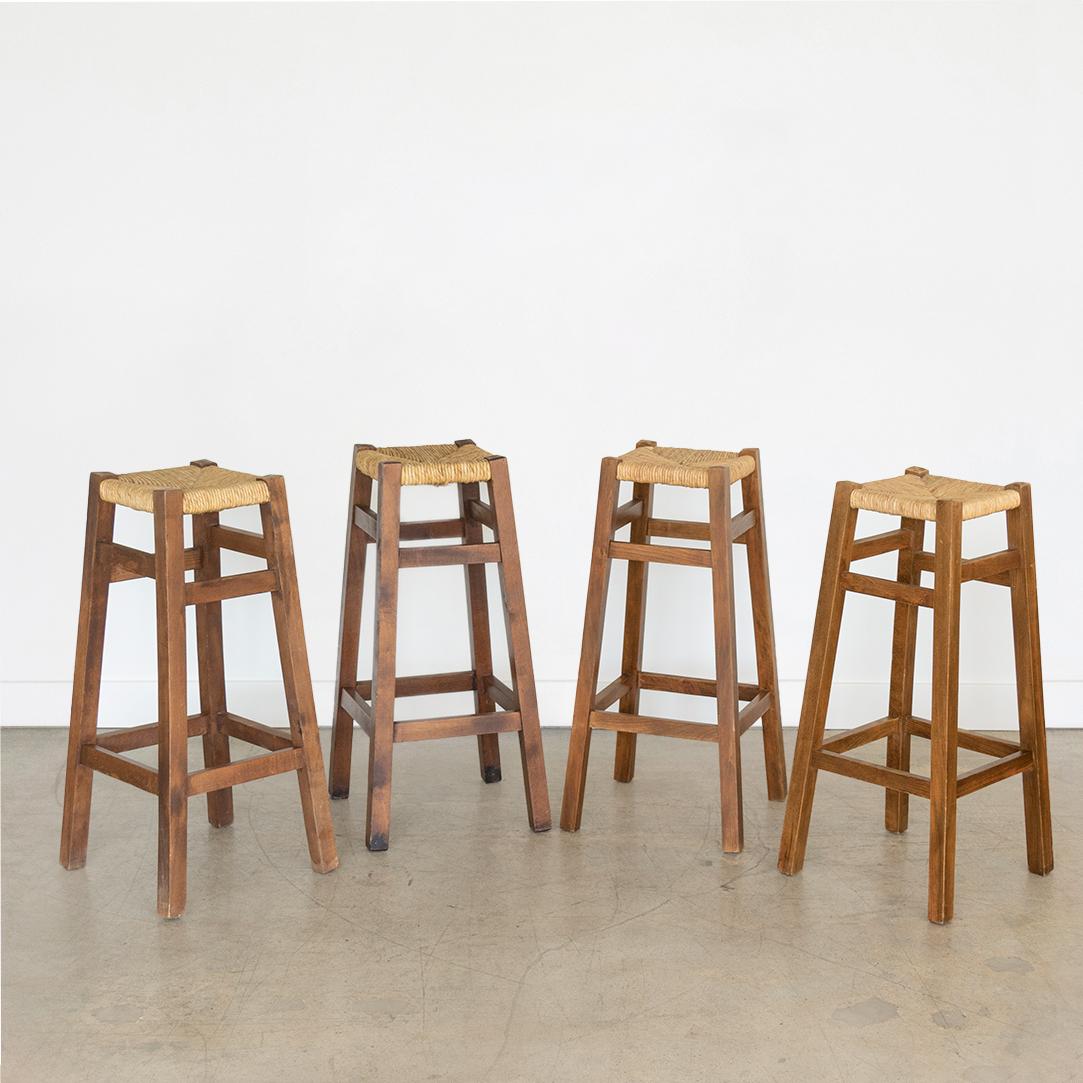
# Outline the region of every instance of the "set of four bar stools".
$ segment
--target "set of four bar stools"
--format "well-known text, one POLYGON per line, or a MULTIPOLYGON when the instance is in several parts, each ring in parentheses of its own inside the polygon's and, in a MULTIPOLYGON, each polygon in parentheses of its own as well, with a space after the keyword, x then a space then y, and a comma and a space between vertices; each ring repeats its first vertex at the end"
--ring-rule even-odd
MULTIPOLYGON (((91 474, 61 843, 61 863, 71 870, 85 864, 93 772, 99 771, 159 796, 158 911, 177 918, 185 907, 188 798, 206 793, 210 824, 223 827, 233 821, 232 786, 289 771, 297 772, 312 864, 327 873, 338 864, 317 729, 283 478, 235 473, 203 459, 188 466, 126 475, 91 474), (142 576, 156 580, 159 723, 98 735, 97 718, 107 599, 111 583, 142 576), (221 601, 264 592, 271 594, 290 726, 289 734, 235 714, 226 707, 221 601), (135 550, 112 540, 117 505, 154 514, 154 553, 135 550), (186 697, 185 612, 195 605, 200 709, 189 716, 186 697), (266 570, 222 576, 222 549, 266 559, 266 570), (219 512, 259 505, 263 533, 221 524, 219 512), (256 745, 262 754, 233 762, 230 738, 256 745), (189 768, 188 740, 202 737, 204 767, 189 768), (126 752, 158 746, 157 770, 126 752), (192 547, 184 546, 184 515, 192 516, 192 547)), ((836 486, 779 860, 786 875, 802 867, 818 771, 832 772, 885 787, 887 830, 906 831, 909 794, 931 801, 928 918, 941 924, 952 918, 957 799, 1012 775, 1022 775, 1028 866, 1037 875, 1053 868, 1030 490, 1028 484, 988 485, 938 477, 914 466, 901 476, 865 484, 841 482, 836 486), (1011 592, 1019 714, 1018 742, 959 730, 957 723, 960 586, 971 579, 1007 586, 1011 592), (849 591, 895 602, 889 702, 885 717, 825 740, 825 723, 844 600, 849 591), (921 605, 933 609, 932 703, 929 721, 912 714, 917 614, 921 605), (1007 514, 1007 548, 975 559, 961 557, 962 521, 996 513, 1007 514), (854 561, 897 551, 897 577, 891 580, 850 571, 854 561), (900 517, 898 528, 857 539, 856 520, 860 510, 900 517), (909 770, 911 737, 931 740, 931 771, 927 778, 909 770), (887 739, 886 765, 847 754, 882 737, 887 739), (958 748, 992 756, 992 763, 959 773, 958 748), (936 523, 935 552, 923 549, 927 521, 936 523)), ((550 828, 549 803, 507 461, 465 439, 450 445, 384 448, 356 445, 352 461, 329 789, 332 797, 348 797, 354 723, 369 735, 366 841, 370 851, 388 848, 393 745, 453 736, 477 736, 483 781, 500 780, 499 733, 518 733, 530 826, 537 832, 550 828), (463 565, 470 618, 471 667, 460 672, 402 677, 396 675, 397 597, 400 569, 463 565), (458 515, 444 520, 401 522, 400 493, 403 485, 457 485, 458 515), (493 675, 485 564, 498 566, 510 658, 511 686, 493 675), (471 691, 473 714, 397 722, 395 697, 471 691), (372 679, 357 682, 362 596, 367 548, 375 545, 376 611, 372 679)), ((561 821, 564 830, 579 830, 592 731, 616 730, 615 779, 632 781, 639 733, 718 744, 723 848, 728 853, 743 849, 740 736, 761 719, 770 800, 787 795, 758 451, 697 451, 641 441, 631 453, 603 460, 561 821), (643 637, 649 563, 710 568, 717 672, 709 679, 644 671, 643 637), (598 690, 602 629, 612 560, 629 561, 621 673, 598 690), (737 681, 732 548, 738 543, 747 550, 757 665, 755 685, 737 681), (717 701, 716 725, 645 716, 638 711, 643 689, 706 696, 717 701), (656 484, 707 490, 707 522, 656 518, 651 505, 656 484), (731 487, 741 482, 741 512, 731 509, 731 487), (632 483, 631 499, 620 502, 620 482, 632 483)))

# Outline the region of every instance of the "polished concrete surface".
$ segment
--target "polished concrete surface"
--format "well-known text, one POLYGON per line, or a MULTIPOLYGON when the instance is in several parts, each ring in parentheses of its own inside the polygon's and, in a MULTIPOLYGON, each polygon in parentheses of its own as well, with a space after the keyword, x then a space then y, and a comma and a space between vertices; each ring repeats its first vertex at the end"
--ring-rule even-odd
MULTIPOLYGON (((956 920, 943 928, 925 921, 927 805, 912 798, 911 832, 901 838, 882 831, 882 791, 849 779, 821 775, 805 872, 788 880, 774 868, 784 806, 766 802, 758 732, 745 737, 746 852, 732 857, 720 853, 714 748, 697 743, 641 738, 638 778, 628 787, 610 780, 613 735, 597 733, 583 829, 577 836, 527 831, 515 743, 504 737, 505 782, 487 787, 478 780, 472 741, 405 746, 397 751, 391 850, 376 856, 363 848, 365 739, 355 742, 355 797, 333 805, 343 865, 325 878, 309 871, 295 783, 288 775, 236 789, 236 823, 218 832, 207 826, 203 799, 191 802, 189 912, 175 923, 155 917, 155 804, 151 797, 100 775, 96 781, 88 866, 68 873, 56 863, 65 736, 60 730, 8 730, 2 733, 3 829, 3 1077, 6 1082, 57 1080, 538 1080, 907 1080, 1083 1080, 1083 731, 1050 734, 1057 870, 1041 879, 1026 870, 1020 782, 1014 779, 963 800, 959 820, 956 920)), ((558 808, 567 733, 547 730, 545 740, 554 810, 558 808)))

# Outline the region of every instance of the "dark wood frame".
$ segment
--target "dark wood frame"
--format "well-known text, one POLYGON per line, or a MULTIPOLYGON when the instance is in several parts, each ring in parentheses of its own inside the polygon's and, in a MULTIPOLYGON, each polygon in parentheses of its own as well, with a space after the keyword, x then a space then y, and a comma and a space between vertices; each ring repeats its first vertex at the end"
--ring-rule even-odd
MULTIPOLYGON (((722 818, 722 848, 729 853, 743 849, 743 809, 739 737, 762 717, 769 799, 780 800, 786 795, 786 772, 780 719, 759 453, 755 448, 740 452, 756 459, 755 472, 742 480, 743 509, 737 516, 731 512, 731 476, 728 467, 712 468, 708 482, 708 520, 704 523, 653 518, 653 484, 634 483, 630 502, 619 504, 618 459, 606 458, 602 463, 577 686, 561 816, 561 828, 572 832, 580 830, 592 730, 600 729, 617 731, 614 779, 628 783, 634 778, 637 735, 641 733, 718 743, 722 818), (717 674, 713 680, 644 671, 642 660, 648 565, 654 562, 711 568, 717 674), (757 683, 741 684, 737 678, 732 553, 735 543, 747 546, 757 661, 757 683), (598 690, 603 627, 612 559, 629 560, 621 675, 598 690), (693 723, 639 714, 640 690, 666 691, 713 697, 717 704, 717 724, 693 723), (651 537, 669 537, 710 542, 706 549, 654 544, 651 537), (617 531, 630 526, 629 542, 614 541, 617 531), (619 701, 618 712, 607 709, 619 701)), ((653 441, 640 440, 636 446, 655 446, 653 441)))
POLYGON ((368 793, 365 843, 371 851, 385 851, 389 846, 393 747, 400 743, 456 736, 477 736, 481 777, 486 784, 501 780, 498 734, 515 731, 519 737, 529 824, 535 832, 548 831, 551 822, 535 684, 507 460, 500 456, 489 456, 491 478, 486 484, 488 502, 482 501, 480 483, 457 484, 459 518, 418 522, 400 521, 401 462, 382 462, 377 480, 377 510, 371 507, 372 480, 356 467, 356 451, 372 445, 355 445, 351 471, 339 646, 338 689, 332 735, 330 793, 335 799, 349 796, 353 723, 357 723, 369 737, 368 793), (452 673, 399 677, 396 672, 398 578, 401 569, 454 565, 464 567, 470 634, 471 669, 452 673), (474 692, 474 714, 394 721, 395 698, 462 691, 474 692), (365 555, 369 545, 376 545, 376 608, 372 680, 359 682, 357 676, 365 555), (497 564, 512 674, 511 687, 494 676, 485 564, 497 564), (402 541, 429 541, 458 538, 457 544, 404 547, 402 541), (484 541, 485 529, 492 533, 492 541, 484 541))
MULTIPOLYGON (((886 792, 885 826, 891 832, 907 830, 909 794, 930 800, 928 918, 935 923, 947 923, 953 916, 957 799, 1013 775, 1022 775, 1028 867, 1042 876, 1053 869, 1052 839, 1033 545, 1033 525, 1030 486, 1022 482, 1008 486, 1020 492, 1020 507, 1007 512, 1008 549, 968 560, 961 556, 962 503, 948 500, 937 501, 935 553, 923 551, 925 523, 903 518, 899 529, 856 540, 857 511, 850 506, 854 482, 839 482, 836 488, 779 859, 779 870, 791 876, 803 867, 817 775, 823 770, 883 786, 886 792), (1018 742, 958 729, 960 584, 977 580, 1011 588, 1020 727, 1018 742), (888 716, 824 740, 826 717, 845 595, 849 590, 895 601, 895 614, 888 716), (912 712, 917 607, 933 609, 932 720, 916 718, 912 712), (896 549, 900 553, 895 581, 851 573, 852 562, 896 549), (929 777, 909 771, 911 737, 930 739, 932 756, 929 777), (886 765, 880 766, 844 754, 881 738, 888 738, 886 765), (956 757, 960 747, 994 757, 991 763, 959 774, 956 757), (934 573, 934 587, 920 586, 923 571, 934 573)), ((925 469, 913 466, 906 472, 925 475, 925 469)))
MULTIPOLYGON (((90 476, 86 540, 60 850, 61 865, 69 869, 81 868, 86 861, 93 773, 98 771, 159 796, 158 913, 167 918, 180 917, 186 906, 188 799, 206 793, 210 824, 222 828, 233 821, 232 785, 296 770, 311 859, 316 872, 329 872, 338 866, 306 652, 284 482, 280 476, 265 476, 271 499, 261 506, 263 534, 220 525, 218 513, 193 514, 193 547, 184 547, 183 491, 166 489, 154 492, 155 552, 146 553, 113 543, 115 506, 100 499, 100 483, 111 474, 95 473, 90 476), (99 736, 97 722, 106 613, 110 583, 141 577, 153 577, 156 586, 159 722, 99 736), (226 702, 220 601, 261 592, 271 593, 290 723, 288 734, 229 712, 226 702), (195 606, 201 712, 187 715, 186 606, 195 606), (267 571, 221 576, 220 550, 231 549, 267 559, 267 571), (231 763, 230 737, 266 749, 264 754, 231 763), (188 739, 202 737, 205 767, 193 771, 188 764, 188 739), (157 770, 123 754, 130 750, 158 745, 157 770), (194 570, 194 581, 186 582, 185 571, 194 570)), ((192 465, 216 465, 208 460, 197 460, 192 465)))

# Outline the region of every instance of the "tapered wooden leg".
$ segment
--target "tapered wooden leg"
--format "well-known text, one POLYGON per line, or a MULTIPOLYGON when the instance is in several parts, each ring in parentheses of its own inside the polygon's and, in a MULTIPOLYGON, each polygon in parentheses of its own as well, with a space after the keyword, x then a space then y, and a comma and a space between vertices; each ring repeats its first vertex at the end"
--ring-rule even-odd
POLYGON ((779 855, 778 869, 789 876, 797 873, 803 865, 815 789, 817 772, 812 763, 813 754, 822 744, 845 596, 842 575, 848 569, 857 516, 856 510, 850 507, 851 492, 858 486, 852 482, 839 482, 836 486, 810 652, 810 656, 779 855))
POLYGON ((372 445, 355 445, 351 461, 350 488, 346 534, 336 687, 330 750, 329 790, 332 798, 343 799, 349 796, 352 765, 353 719, 341 706, 341 697, 344 689, 352 689, 356 686, 366 555, 370 540, 355 523, 354 511, 357 506, 368 508, 371 496, 372 480, 355 467, 357 451, 372 445))
POLYGON ((1020 494, 1020 507, 1007 513, 1009 546, 1020 553, 1021 567, 1011 575, 1011 589, 1021 747, 1031 752, 1034 767, 1022 774, 1028 866, 1031 872, 1043 875, 1053 870, 1051 810, 1050 804, 1035 566, 1031 493, 1029 484, 1017 483, 1012 485, 1020 494))
MULTIPOLYGON (((888 711, 888 716, 897 719, 894 730, 887 738, 886 765, 897 770, 910 771, 910 739, 909 721, 913 710, 913 697, 918 607, 901 601, 895 604, 888 711)), ((923 550, 925 524, 923 520, 902 518, 900 528, 910 536, 909 545, 899 550, 897 582, 919 585, 921 577, 915 566, 914 553, 923 550)), ((885 827, 889 832, 904 833, 908 826, 909 795, 905 792, 887 789, 885 793, 885 827)))
POLYGON ((537 833, 551 828, 551 816, 523 585, 507 460, 499 456, 489 459, 491 466, 490 492, 500 550, 498 569, 504 610, 513 688, 519 703, 521 722, 519 738, 528 816, 531 827, 537 833))
POLYGON ((389 846, 392 758, 394 723, 400 505, 402 464, 398 462, 386 462, 380 465, 378 483, 378 539, 376 565, 377 606, 375 628, 372 692, 373 731, 369 745, 368 791, 366 821, 366 844, 370 851, 385 851, 389 846))
POLYGON ((299 595, 291 530, 284 481, 280 475, 265 477, 271 499, 260 507, 264 534, 268 541, 268 567, 277 573, 278 586, 271 594, 292 742, 303 751, 302 765, 297 772, 304 820, 312 866, 320 873, 330 872, 339 865, 323 765, 299 595))
MULTIPOLYGON (((645 561, 630 561, 628 565, 624 631, 622 653, 622 672, 630 678, 629 690, 620 700, 619 711, 628 714, 638 714, 640 697, 639 676, 642 664, 649 562, 645 561)), ((636 733, 617 732, 613 779, 622 782, 630 782, 634 778, 637 742, 636 733)), ((648 521, 652 513, 653 497, 653 484, 638 483, 633 486, 633 499, 641 502, 643 510, 639 518, 630 523, 630 539, 631 543, 644 544, 649 542, 648 521)), ((655 446, 654 441, 638 441, 636 447, 655 446)))
POLYGON ((185 617, 183 495, 182 490, 157 490, 154 494, 155 571, 157 627, 159 727, 158 746, 158 883, 157 906, 159 916, 176 919, 184 912, 186 901, 186 854, 188 806, 186 647, 186 621, 185 617))
MULTIPOLYGON (((491 713, 497 709, 488 690, 486 680, 493 675, 492 652, 485 565, 481 564, 464 565, 466 593, 470 631, 471 656, 475 682, 474 697, 475 713, 491 713)), ((479 764, 482 780, 487 783, 501 781, 499 734, 478 735, 479 764)), ((466 515, 467 501, 480 499, 480 486, 476 483, 458 485, 459 513, 464 522, 463 543, 476 544, 485 540, 482 524, 466 515)), ((457 440, 457 446, 473 444, 473 440, 457 440)))
POLYGON ((956 836, 958 721, 958 685, 962 518, 962 506, 959 501, 937 501, 933 630, 932 697, 931 706, 930 837, 928 905, 929 921, 943 923, 951 920, 953 913, 956 836))
POLYGON ((756 464, 754 472, 741 480, 743 508, 755 512, 756 522, 746 536, 746 544, 757 666, 757 685, 770 693, 771 703, 761 722, 769 800, 784 800, 787 790, 787 777, 782 730, 773 618, 766 539, 760 458, 758 448, 747 448, 739 454, 754 457, 756 464))
POLYGON ((583 634, 561 813, 561 828, 566 831, 579 831, 581 822, 591 735, 590 716, 597 687, 605 610, 611 564, 610 553, 613 519, 617 504, 619 485, 616 474, 617 461, 614 457, 602 460, 591 563, 588 581, 583 634))
MULTIPOLYGON (((206 716, 208 728, 202 739, 205 767, 226 766, 230 761, 229 737, 221 728, 221 717, 226 708, 221 602, 195 606, 197 652, 201 715, 206 716)), ((218 512, 192 516, 193 544, 201 553, 201 561, 194 574, 197 581, 218 578, 221 574, 220 548, 211 541, 210 528, 219 522, 218 512)), ((222 827, 231 824, 234 818, 232 787, 206 793, 208 820, 213 826, 222 827)), ((202 460, 194 465, 216 465, 202 460)))
POLYGON ((115 505, 101 501, 99 493, 102 480, 113 475, 93 472, 90 477, 84 551, 84 560, 73 685, 61 836, 60 861, 65 868, 78 869, 85 865, 88 839, 93 772, 80 761, 82 746, 95 741, 107 605, 110 577, 110 565, 101 546, 112 541, 115 505))
POLYGON ((725 852, 738 854, 743 848, 743 811, 740 736, 737 719, 739 710, 732 558, 730 482, 729 467, 717 467, 708 471, 709 524, 716 669, 716 690, 721 807, 722 847, 725 852))

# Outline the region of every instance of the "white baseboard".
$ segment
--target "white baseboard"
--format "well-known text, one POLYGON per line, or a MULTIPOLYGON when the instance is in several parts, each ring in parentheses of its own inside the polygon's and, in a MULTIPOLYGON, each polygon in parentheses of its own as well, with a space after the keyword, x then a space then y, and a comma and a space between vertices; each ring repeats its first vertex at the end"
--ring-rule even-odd
MULTIPOLYGON (((0 726, 66 726, 70 708, 71 682, 4 682, 0 684, 0 726)), ((1014 684, 964 683, 960 684, 960 724, 971 729, 1015 729, 1017 720, 1014 684)), ((156 686, 150 681, 103 681, 100 720, 102 728, 124 727, 153 721, 156 714, 156 686)), ((882 716, 886 711, 887 683, 838 682, 833 686, 829 726, 848 727, 882 716)), ((270 681, 235 681, 228 684, 230 706, 238 713, 274 725, 286 724, 281 684, 270 681)), ((1044 683, 1047 723, 1050 728, 1083 728, 1083 681, 1053 681, 1044 683)), ((542 725, 556 727, 569 726, 575 687, 573 680, 542 680, 537 683, 542 725)), ((659 693, 644 693, 643 712, 701 721, 713 721, 710 700, 659 693)), ((469 711, 467 694, 402 700, 399 706, 400 718, 469 711)), ((784 725, 796 725, 803 687, 802 680, 781 681, 784 725)), ((317 681, 314 686, 320 725, 330 725, 333 689, 330 681, 317 681)), ((928 717, 929 685, 915 688, 915 714, 928 717)), ((198 688, 194 681, 188 687, 192 714, 197 710, 198 688)))

